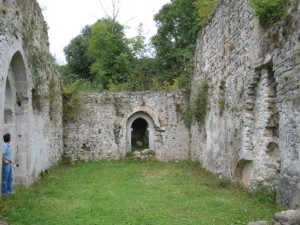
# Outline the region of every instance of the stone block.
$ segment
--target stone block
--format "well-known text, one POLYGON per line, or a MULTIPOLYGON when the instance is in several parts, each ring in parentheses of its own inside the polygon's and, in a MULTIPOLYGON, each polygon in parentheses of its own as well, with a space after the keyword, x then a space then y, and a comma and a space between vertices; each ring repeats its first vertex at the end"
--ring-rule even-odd
POLYGON ((289 210, 281 212, 275 214, 273 218, 273 224, 277 225, 300 225, 300 209, 296 209, 298 210, 289 210))

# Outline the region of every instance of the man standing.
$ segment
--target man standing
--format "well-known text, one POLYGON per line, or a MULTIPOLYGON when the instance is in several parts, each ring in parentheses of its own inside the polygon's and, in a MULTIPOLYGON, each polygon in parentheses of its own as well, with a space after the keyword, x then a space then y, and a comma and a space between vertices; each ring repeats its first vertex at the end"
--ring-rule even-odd
POLYGON ((12 193, 12 153, 10 144, 11 140, 11 135, 8 133, 3 136, 4 142, 2 145, 3 156, 2 157, 2 192, 1 190, 2 195, 8 195, 12 193))

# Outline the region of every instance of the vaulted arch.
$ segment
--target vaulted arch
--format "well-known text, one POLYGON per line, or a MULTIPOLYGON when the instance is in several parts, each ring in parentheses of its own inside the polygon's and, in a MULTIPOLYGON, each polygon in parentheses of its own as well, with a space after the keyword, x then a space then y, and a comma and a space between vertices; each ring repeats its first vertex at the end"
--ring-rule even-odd
POLYGON ((14 171, 14 183, 22 183, 22 180, 26 178, 28 170, 27 163, 28 153, 29 149, 28 144, 29 140, 28 139, 29 115, 30 110, 29 107, 29 91, 28 76, 23 56, 19 50, 12 55, 11 60, 7 62, 6 69, 5 79, 4 102, 4 113, 3 111, 4 119, 2 129, 2 134, 9 133, 12 135, 12 147, 13 149, 15 166, 14 171))

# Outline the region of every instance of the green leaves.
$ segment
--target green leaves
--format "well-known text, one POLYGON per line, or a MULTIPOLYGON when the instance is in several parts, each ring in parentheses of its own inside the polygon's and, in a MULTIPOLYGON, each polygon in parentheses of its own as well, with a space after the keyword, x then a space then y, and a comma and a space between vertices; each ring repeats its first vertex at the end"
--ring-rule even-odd
POLYGON ((174 0, 170 3, 165 5, 154 17, 154 19, 158 27, 157 34, 152 38, 152 42, 156 51, 156 56, 160 65, 158 65, 164 72, 164 79, 170 82, 184 73, 188 77, 191 73, 191 68, 192 60, 194 55, 196 39, 199 31, 201 27, 197 20, 197 10, 195 6, 196 0, 174 0))
POLYGON ((81 103, 81 97, 79 93, 81 84, 82 84, 82 80, 76 80, 75 82, 67 86, 64 86, 63 89, 62 93, 63 99, 63 119, 66 120, 73 119, 78 112, 80 111, 81 103))
POLYGON ((89 39, 91 35, 91 28, 90 26, 86 26, 82 31, 80 35, 71 40, 70 44, 64 48, 64 52, 68 63, 68 68, 70 71, 70 73, 76 74, 80 76, 82 78, 87 79, 91 78, 90 67, 92 63, 92 61, 89 55, 88 54, 88 47, 89 39))
POLYGON ((197 94, 189 103, 184 113, 184 118, 187 124, 190 125, 194 122, 197 121, 200 125, 204 122, 208 108, 209 87, 208 83, 205 79, 200 85, 199 85, 197 94))
POLYGON ((138 28, 138 36, 129 39, 124 36, 124 27, 116 21, 110 18, 103 18, 91 26, 87 26, 82 30, 81 34, 74 38, 71 42, 65 49, 66 58, 68 63, 67 67, 63 69, 63 77, 69 81, 77 78, 84 79, 86 84, 90 84, 98 90, 116 90, 117 91, 122 90, 132 91, 155 90, 168 90, 178 88, 185 88, 189 86, 189 82, 193 69, 193 63, 196 41, 199 32, 204 22, 213 11, 218 0, 173 0, 167 4, 155 15, 154 19, 157 24, 158 28, 157 34, 153 36, 151 45, 146 43, 145 37, 143 34, 143 26, 140 24, 138 28))
POLYGON ((198 20, 202 27, 205 23, 206 23, 208 19, 214 11, 217 5, 218 1, 219 0, 198 0, 194 3, 197 9, 198 13, 198 20))
POLYGON ((91 71, 94 76, 94 79, 96 79, 102 83, 105 88, 109 83, 109 79, 111 79, 115 82, 126 82, 130 69, 130 61, 133 56, 127 44, 122 25, 109 19, 103 19, 95 23, 92 27, 92 33, 89 42, 88 52, 93 62, 91 67, 91 71))
POLYGON ((284 14, 284 12, 286 0, 251 0, 250 2, 251 4, 254 8, 255 12, 255 16, 259 19, 263 26, 264 25, 272 25, 276 23, 281 19, 284 14))

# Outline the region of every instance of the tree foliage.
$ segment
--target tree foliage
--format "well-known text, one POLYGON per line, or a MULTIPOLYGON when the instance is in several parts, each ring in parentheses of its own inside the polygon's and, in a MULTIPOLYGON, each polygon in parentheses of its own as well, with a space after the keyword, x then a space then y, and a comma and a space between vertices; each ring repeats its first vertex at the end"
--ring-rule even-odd
POLYGON ((92 59, 90 57, 88 52, 88 48, 89 40, 91 36, 91 28, 90 26, 86 26, 81 32, 81 34, 80 34, 71 40, 70 44, 64 48, 64 52, 68 63, 68 72, 72 74, 76 74, 85 79, 89 79, 91 78, 90 67, 92 63, 92 59))
MULTIPOLYGON (((74 38, 71 42, 65 49, 66 58, 68 63, 66 67, 61 67, 66 82, 69 83, 77 79, 82 79, 82 87, 91 90, 132 91, 155 90, 171 90, 188 86, 189 78, 193 70, 193 61, 197 36, 204 22, 213 11, 218 0, 172 0, 167 4, 155 15, 154 19, 158 27, 157 34, 152 37, 152 44, 147 44, 143 31, 143 25, 138 26, 138 36, 129 39, 125 37, 124 30, 124 26, 117 22, 116 18, 119 8, 114 12, 112 18, 108 15, 90 26, 86 26, 78 36, 74 38)), ((113 5, 117 6, 120 0, 114 0, 113 5)))
POLYGON ((196 0, 172 0, 171 3, 164 5, 162 8, 154 17, 156 23, 158 28, 157 33, 152 39, 153 44, 156 51, 156 56, 159 62, 159 66, 165 73, 165 79, 169 81, 182 75, 188 75, 191 71, 191 60, 194 54, 196 39, 201 28, 197 18, 197 10, 195 4, 196 0))
POLYGON ((156 51, 156 57, 158 62, 158 66, 164 71, 163 79, 169 82, 174 79, 178 79, 180 84, 179 86, 185 86, 193 70, 193 62, 196 42, 199 32, 204 24, 215 9, 218 0, 172 0, 169 4, 164 5, 162 8, 154 17, 156 23, 158 28, 157 33, 152 39, 153 44, 156 51))
POLYGON ((92 26, 92 34, 89 43, 88 51, 90 56, 93 61, 91 67, 91 71, 94 77, 94 79, 102 83, 104 87, 107 87, 110 79, 118 83, 123 83, 127 81, 127 77, 130 72, 130 60, 132 59, 132 55, 127 43, 127 39, 125 38, 124 29, 122 25, 118 23, 114 23, 111 19, 107 18, 99 21, 92 26))

